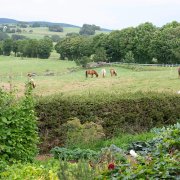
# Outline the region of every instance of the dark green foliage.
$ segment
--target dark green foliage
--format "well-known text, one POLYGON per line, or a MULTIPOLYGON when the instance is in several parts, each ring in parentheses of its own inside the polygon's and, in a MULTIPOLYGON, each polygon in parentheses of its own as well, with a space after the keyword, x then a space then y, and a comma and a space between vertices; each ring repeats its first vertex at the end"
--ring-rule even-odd
POLYGON ((53 42, 57 42, 61 40, 59 39, 61 39, 59 35, 53 35, 52 34, 51 39, 53 42))
POLYGON ((13 40, 18 40, 27 39, 27 37, 22 35, 17 34, 13 34, 11 37, 12 40, 15 41, 13 40))
POLYGON ((85 160, 91 159, 97 157, 98 153, 95 151, 88 149, 82 149, 78 148, 71 150, 71 149, 56 147, 54 148, 50 151, 53 154, 54 158, 64 160, 74 160, 87 159, 85 160))
POLYGON ((75 61, 78 66, 81 66, 85 68, 90 61, 91 63, 91 59, 86 56, 81 57, 83 58, 77 59, 75 61))
POLYGON ((25 96, 22 100, 17 101, 11 93, 7 93, 0 89, 0 145, 0 160, 10 164, 19 161, 25 162, 30 161, 32 161, 35 156, 37 152, 37 146, 38 140, 36 118, 34 110, 34 102, 31 95, 32 91, 31 87, 27 86, 25 96))
POLYGON ((46 151, 51 148, 58 145, 62 145, 64 143, 63 124, 67 122, 69 118, 77 117, 83 123, 90 121, 102 121, 102 125, 104 129, 106 136, 110 137, 116 135, 116 133, 136 133, 151 129, 156 126, 160 126, 165 125, 176 123, 176 120, 180 118, 180 97, 176 95, 166 94, 152 93, 144 94, 139 92, 132 95, 128 94, 122 95, 102 94, 97 95, 65 97, 60 96, 52 97, 46 97, 42 99, 37 103, 36 108, 37 114, 39 118, 39 124, 41 140, 42 140, 41 149, 42 151, 46 151))
POLYGON ((95 34, 95 30, 100 30, 100 27, 95 25, 83 24, 83 25, 79 32, 80 35, 94 35, 95 34))
POLYGON ((4 40, 9 38, 9 37, 6 33, 2 32, 0 32, 0 41, 4 40))
POLYGON ((7 40, 4 40, 2 48, 3 52, 4 55, 9 56, 11 52, 12 48, 12 43, 14 42, 10 39, 5 39, 7 40))
POLYGON ((38 49, 38 57, 44 59, 49 58, 51 52, 53 48, 53 45, 52 40, 48 38, 44 38, 44 39, 39 40, 38 49))
POLYGON ((61 26, 57 25, 51 25, 53 26, 49 26, 49 31, 58 32, 63 32, 63 28, 61 26))

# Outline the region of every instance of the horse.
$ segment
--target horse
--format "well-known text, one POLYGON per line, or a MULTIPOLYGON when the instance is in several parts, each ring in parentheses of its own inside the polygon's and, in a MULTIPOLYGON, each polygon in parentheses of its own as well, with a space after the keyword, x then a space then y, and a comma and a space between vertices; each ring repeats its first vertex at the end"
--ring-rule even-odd
POLYGON ((95 76, 98 77, 98 73, 94 70, 86 70, 86 77, 87 79, 89 73, 91 76, 92 79, 93 77, 93 75, 97 75, 95 76))
POLYGON ((104 78, 106 74, 106 70, 104 69, 102 69, 101 72, 103 78, 104 78))
POLYGON ((180 66, 178 69, 178 74, 180 79, 180 66))
POLYGON ((117 76, 117 72, 113 69, 110 69, 111 78, 113 76, 117 76))

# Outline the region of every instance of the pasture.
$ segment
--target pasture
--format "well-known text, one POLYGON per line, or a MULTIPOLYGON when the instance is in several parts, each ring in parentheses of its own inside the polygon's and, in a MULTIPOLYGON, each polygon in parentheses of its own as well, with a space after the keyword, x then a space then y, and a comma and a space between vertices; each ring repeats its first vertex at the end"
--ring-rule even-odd
MULTIPOLYGON (((21 27, 22 31, 19 35, 22 35, 28 37, 26 38, 37 39, 41 39, 45 37, 43 36, 47 36, 58 35, 62 38, 66 36, 67 33, 79 33, 80 28, 76 27, 66 27, 62 28, 65 30, 62 32, 55 32, 49 31, 48 27, 37 27, 35 28, 29 27, 27 28, 22 28, 21 27), (31 30, 34 32, 29 32, 31 30)), ((97 31, 96 29, 96 34, 104 33, 108 33, 110 32, 104 31, 97 31)), ((13 34, 11 33, 7 34, 11 36, 13 34)))
POLYGON ((147 92, 151 91, 156 92, 166 92, 175 93, 180 90, 180 79, 178 78, 177 67, 143 67, 138 70, 138 68, 135 70, 126 68, 119 66, 113 66, 116 70, 118 75, 115 77, 111 77, 109 70, 112 67, 105 67, 107 73, 105 78, 102 78, 100 73, 102 68, 96 68, 96 70, 99 74, 98 78, 85 77, 85 70, 76 66, 75 62, 71 61, 64 61, 58 60, 58 56, 54 53, 50 59, 41 60, 37 59, 23 58, 23 59, 11 56, 10 57, 0 56, 0 65, 1 69, 0 76, 0 86, 9 89, 9 80, 15 86, 19 94, 22 94, 24 90, 24 85, 27 80, 27 73, 31 72, 37 74, 33 78, 37 85, 34 92, 37 95, 44 96, 53 94, 58 93, 69 96, 72 95, 79 94, 83 95, 87 94, 106 93, 118 94, 130 92, 134 93, 135 92, 140 91, 147 92))

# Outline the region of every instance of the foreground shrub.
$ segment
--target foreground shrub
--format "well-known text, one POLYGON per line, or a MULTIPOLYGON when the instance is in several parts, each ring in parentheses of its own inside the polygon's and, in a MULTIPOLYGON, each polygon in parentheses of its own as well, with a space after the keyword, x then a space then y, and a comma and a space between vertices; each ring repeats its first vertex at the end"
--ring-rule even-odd
POLYGON ((37 123, 35 114, 34 109, 34 101, 32 97, 32 87, 28 86, 27 86, 26 90, 25 95, 22 99, 17 101, 10 91, 10 93, 6 92, 4 92, 1 88, 0 91, 0 131, 1 129, 0 136, 0 157, 1 161, 3 161, 9 164, 12 163, 19 161, 25 162, 28 161, 32 161, 35 156, 37 153, 38 134, 37 131, 37 123))
MULTIPOLYGON (((114 168, 108 171, 104 171, 99 178, 100 179, 111 179, 115 178, 122 179, 173 179, 179 179, 180 173, 179 160, 180 162, 180 139, 179 141, 180 133, 180 125, 178 122, 176 125, 165 128, 162 129, 153 140, 154 144, 149 145, 149 150, 147 153, 147 145, 144 150, 141 146, 140 151, 136 152, 141 154, 143 155, 139 155, 135 161, 135 165, 124 163, 121 162, 123 161, 116 162, 113 167, 115 167, 114 168), (142 151, 146 151, 143 154, 142 151)), ((136 148, 140 148, 137 145, 136 148)), ((148 141, 147 144, 149 143, 148 141)))
POLYGON ((52 160, 47 161, 43 162, 28 163, 22 164, 18 163, 11 166, 7 166, 4 172, 0 173, 0 178, 4 180, 12 180, 16 179, 21 180, 58 180, 57 172, 59 168, 59 162, 52 159, 52 160))

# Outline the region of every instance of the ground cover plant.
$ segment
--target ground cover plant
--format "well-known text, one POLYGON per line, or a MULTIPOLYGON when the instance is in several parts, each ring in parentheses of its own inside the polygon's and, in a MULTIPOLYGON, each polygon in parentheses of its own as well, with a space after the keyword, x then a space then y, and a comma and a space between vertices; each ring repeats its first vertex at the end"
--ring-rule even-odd
POLYGON ((68 162, 61 159, 61 152, 58 157, 55 153, 55 157, 60 159, 60 167, 58 171, 58 177, 66 179, 82 179, 87 176, 90 179, 178 179, 180 174, 179 161, 180 155, 179 151, 180 145, 179 139, 180 131, 180 123, 175 123, 177 124, 167 127, 163 127, 162 129, 156 130, 156 134, 154 138, 149 141, 143 143, 149 144, 148 149, 141 147, 140 150, 137 143, 135 154, 129 155, 128 151, 120 148, 114 145, 107 147, 102 148, 99 152, 99 156, 94 159, 93 158, 86 161, 82 160, 76 163, 73 169, 69 168, 68 162))

